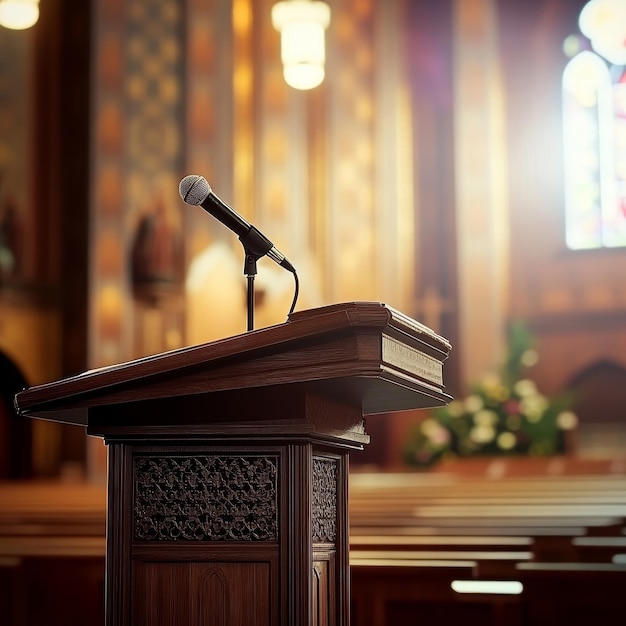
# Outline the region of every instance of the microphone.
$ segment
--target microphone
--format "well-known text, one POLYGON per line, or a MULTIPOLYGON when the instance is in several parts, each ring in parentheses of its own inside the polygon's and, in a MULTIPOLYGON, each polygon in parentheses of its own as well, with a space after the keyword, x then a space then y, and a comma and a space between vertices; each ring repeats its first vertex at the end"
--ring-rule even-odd
POLYGON ((182 200, 187 204, 200 206, 238 236, 247 253, 254 255, 258 258, 266 255, 282 267, 295 274, 295 269, 285 256, 275 247, 271 241, 256 228, 249 223, 213 193, 212 188, 204 177, 197 175, 188 175, 181 180, 179 186, 179 193, 182 200))

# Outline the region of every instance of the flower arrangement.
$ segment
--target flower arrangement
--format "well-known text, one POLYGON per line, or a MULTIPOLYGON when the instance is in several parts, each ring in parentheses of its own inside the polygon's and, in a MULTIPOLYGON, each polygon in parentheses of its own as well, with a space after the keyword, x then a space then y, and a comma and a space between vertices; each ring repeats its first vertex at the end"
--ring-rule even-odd
POLYGON ((522 323, 516 323, 511 326, 508 339, 508 355, 499 371, 486 375, 472 387, 469 395, 464 400, 454 400, 447 406, 434 409, 428 417, 415 425, 409 435, 404 452, 405 460, 409 465, 427 467, 445 457, 513 455, 546 456, 565 452, 565 433, 577 426, 577 416, 570 410, 572 399, 567 393, 550 399, 541 394, 533 380, 526 376, 526 371, 538 361, 538 355, 532 344, 530 333, 522 323))

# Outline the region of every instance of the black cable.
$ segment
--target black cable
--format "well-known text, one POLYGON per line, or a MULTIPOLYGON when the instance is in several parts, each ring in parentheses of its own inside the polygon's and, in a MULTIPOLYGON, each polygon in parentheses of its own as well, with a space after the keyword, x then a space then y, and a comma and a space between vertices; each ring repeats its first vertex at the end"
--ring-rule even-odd
POLYGON ((289 316, 294 311, 298 297, 299 291, 299 280, 296 272, 295 270, 291 273, 293 273, 295 283, 295 287, 294 296, 291 307, 289 311, 289 316))

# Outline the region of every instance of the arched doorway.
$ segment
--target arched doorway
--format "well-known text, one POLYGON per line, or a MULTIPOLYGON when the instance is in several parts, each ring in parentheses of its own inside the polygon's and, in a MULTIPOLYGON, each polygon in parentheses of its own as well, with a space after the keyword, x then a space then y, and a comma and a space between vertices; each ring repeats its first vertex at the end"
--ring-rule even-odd
POLYGON ((30 477, 32 470, 31 420, 21 417, 16 413, 13 402, 14 395, 18 392, 27 387, 26 379, 13 361, 0 351, 0 479, 18 479, 30 477))
POLYGON ((578 434, 579 440, 579 452, 584 455, 611 458, 623 458, 626 441, 626 366, 607 360, 600 360, 589 365, 572 377, 567 387, 574 397, 573 409, 579 420, 578 434))

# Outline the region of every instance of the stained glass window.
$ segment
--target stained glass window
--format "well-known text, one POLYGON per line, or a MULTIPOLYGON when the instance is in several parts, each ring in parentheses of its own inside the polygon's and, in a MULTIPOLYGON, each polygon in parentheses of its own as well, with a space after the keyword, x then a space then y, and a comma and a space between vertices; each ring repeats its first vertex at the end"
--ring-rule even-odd
POLYGON ((592 0, 582 9, 580 22, 581 30, 590 40, 590 48, 577 51, 568 63, 562 76, 565 188, 566 244, 571 250, 626 246, 626 71, 626 49, 624 35, 619 43, 614 32, 617 25, 626 32, 626 20, 609 19, 609 9, 619 11, 618 18, 626 8, 626 1, 592 0))

